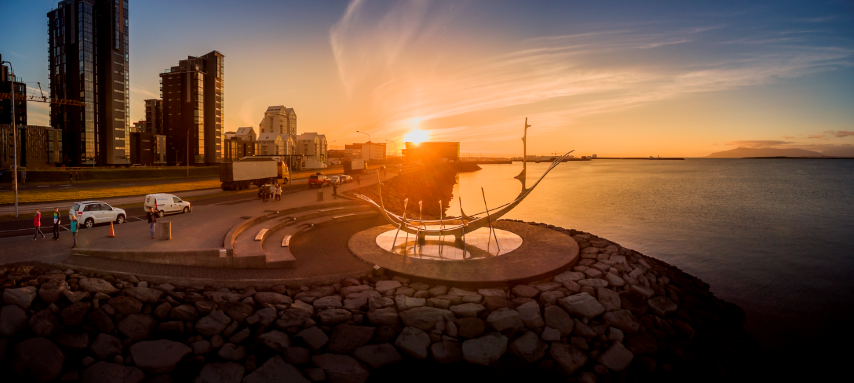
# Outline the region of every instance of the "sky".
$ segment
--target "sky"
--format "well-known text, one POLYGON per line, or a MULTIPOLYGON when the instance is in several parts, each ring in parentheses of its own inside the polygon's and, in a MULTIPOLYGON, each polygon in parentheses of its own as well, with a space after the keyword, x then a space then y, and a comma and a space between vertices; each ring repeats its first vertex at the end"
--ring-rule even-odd
MULTIPOLYGON (((299 132, 325 132, 331 148, 366 140, 366 131, 374 142, 392 141, 399 150, 404 136, 412 130, 425 130, 432 141, 460 141, 463 155, 505 156, 520 155, 523 124, 528 118, 528 153, 543 155, 574 150, 581 155, 698 157, 738 147, 802 148, 812 150, 854 150, 854 4, 850 1, 730 1, 700 2, 668 1, 475 1, 379 0, 321 1, 130 0, 130 121, 144 119, 144 99, 159 98, 159 73, 189 56, 217 50, 225 54, 225 131, 244 126, 258 126, 268 105, 283 105, 296 109, 299 132)), ((48 87, 46 14, 56 4, 54 0, 0 0, 0 11, 7 16, 0 26, 0 52, 34 92, 48 87)), ((48 125, 48 105, 32 102, 29 106, 29 123, 48 125)))

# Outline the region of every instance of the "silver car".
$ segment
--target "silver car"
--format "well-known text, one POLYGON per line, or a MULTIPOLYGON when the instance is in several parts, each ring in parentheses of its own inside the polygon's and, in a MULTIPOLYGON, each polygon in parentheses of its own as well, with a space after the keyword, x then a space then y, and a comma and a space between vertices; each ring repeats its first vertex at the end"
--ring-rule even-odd
POLYGON ((86 228, 92 228, 95 224, 113 222, 117 224, 121 224, 125 222, 127 216, 125 210, 113 207, 106 203, 98 201, 75 202, 69 212, 69 217, 76 216, 80 225, 86 228))

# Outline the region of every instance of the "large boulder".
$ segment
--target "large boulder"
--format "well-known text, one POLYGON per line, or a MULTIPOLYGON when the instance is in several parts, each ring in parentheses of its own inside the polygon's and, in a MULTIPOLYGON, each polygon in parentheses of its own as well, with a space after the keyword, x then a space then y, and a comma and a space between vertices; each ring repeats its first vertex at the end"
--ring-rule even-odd
POLYGON ((362 383, 367 380, 369 373, 355 358, 346 355, 328 354, 322 354, 311 357, 313 364, 322 369, 326 374, 326 378, 329 383, 362 383))
POLYGON ((379 292, 384 295, 389 291, 393 291, 402 286, 400 282, 392 280, 386 280, 384 281, 378 281, 376 284, 375 289, 379 292))
POLYGON ((609 326, 619 329, 626 333, 633 333, 638 331, 640 327, 640 323, 632 314, 629 310, 618 310, 604 313, 603 318, 609 326))
POLYGON ((46 382, 54 380, 60 376, 65 357, 58 347, 48 340, 40 337, 25 340, 18 343, 15 348, 14 353, 15 358, 11 366, 15 373, 26 380, 36 382, 46 382))
POLYGON ((29 319, 24 309, 16 305, 7 304, 0 309, 0 337, 12 337, 28 326, 29 319))
POLYGON ((253 299, 258 304, 262 306, 269 305, 290 304, 294 301, 286 295, 276 293, 272 292, 256 292, 253 299))
POLYGON ((371 345, 367 345, 359 347, 353 351, 353 356, 374 369, 378 369, 398 362, 402 360, 402 357, 395 347, 388 343, 381 343, 383 344, 371 345))
POLYGON ((281 329, 286 329, 290 327, 303 327, 305 321, 311 317, 311 313, 305 310, 299 309, 290 308, 283 311, 282 314, 276 322, 276 326, 281 329))
POLYGON ((486 309, 483 305, 475 303, 465 303, 460 305, 450 306, 450 310, 457 318, 470 317, 476 317, 482 313, 486 311, 486 309))
POLYGON ((322 311, 317 314, 322 325, 332 326, 350 321, 352 318, 352 314, 350 311, 343 309, 329 309, 322 311))
POLYGON ((568 344, 555 342, 550 345, 549 354, 557 366, 560 372, 568 376, 575 374, 578 371, 587 364, 588 360, 586 353, 580 349, 574 346, 568 344))
POLYGON ((298 369, 284 360, 281 356, 277 355, 268 360, 264 364, 248 375, 242 381, 242 383, 258 383, 277 382, 300 383, 311 383, 298 369))
POLYGON ((459 337, 466 338, 475 338, 483 334, 486 329, 486 323, 482 319, 478 318, 462 318, 454 322, 458 329, 457 333, 459 337))
POLYGON ((298 332, 295 336, 295 338, 300 339, 314 351, 316 351, 328 343, 329 338, 321 329, 316 326, 298 332))
POLYGON ((462 344, 454 341, 446 340, 432 344, 430 348, 433 359, 438 363, 443 364, 459 362, 462 357, 462 344))
POLYGON ((511 336, 523 330, 524 330, 524 325, 520 316, 517 311, 505 308, 501 308, 489 314, 486 321, 492 328, 506 335, 511 336))
POLYGON ((617 372, 622 371, 630 365, 633 358, 633 353, 626 348, 621 342, 615 342, 604 352, 598 356, 596 361, 612 370, 617 372))
POLYGON ((512 341, 509 347, 509 352, 527 363, 533 363, 538 361, 544 357, 549 347, 537 334, 532 331, 527 331, 526 333, 512 341))
POLYGON ((154 329, 157 327, 158 323, 154 318, 148 315, 136 314, 131 314, 120 321, 116 326, 119 331, 126 336, 134 341, 141 341, 149 338, 154 329))
POLYGON ((540 292, 540 290, 534 287, 526 285, 516 285, 511 290, 512 294, 517 297, 530 298, 535 298, 540 292))
MULTIPOLYGON (((397 325, 398 321, 399 315, 396 309, 392 307, 378 309, 367 312, 367 317, 369 322, 377 326, 393 326, 397 325)), ((414 311, 412 310, 408 310, 407 312, 414 311)))
POLYGON ((333 308, 339 308, 343 307, 342 301, 342 297, 339 295, 333 295, 316 299, 312 303, 312 304, 316 311, 320 312, 321 311, 333 308))
POLYGON ((193 305, 183 304, 173 308, 169 314, 169 319, 173 320, 177 320, 187 322, 195 322, 198 318, 199 313, 197 309, 193 305))
MULTIPOLYGON (((44 309, 33 315, 29 320, 29 327, 37 336, 44 337, 50 337, 54 331, 60 324, 56 315, 49 309, 44 309)), ((4 333, 2 329, 0 329, 0 334, 4 333)), ((1 312, 0 316, 2 316, 1 312)))
POLYGON ((554 277, 553 280, 556 282, 563 284, 567 282, 577 282, 587 277, 581 272, 570 271, 566 271, 554 277))
POLYGON ((566 297, 562 299, 558 300, 558 304, 571 315, 590 319, 601 315, 605 310, 604 306, 598 302, 597 299, 586 293, 581 293, 566 297))
POLYGON ((158 374, 171 372, 175 367, 184 357, 192 352, 192 348, 182 343, 163 339, 154 341, 141 341, 130 346, 130 354, 137 367, 150 374, 158 374))
POLYGON ((117 296, 119 297, 110 298, 107 303, 114 308, 120 313, 124 315, 137 314, 141 314, 143 307, 143 303, 139 300, 135 298, 128 296, 117 296))
POLYGON ((505 336, 499 333, 490 333, 479 338, 466 340, 462 346, 462 356, 465 361, 471 364, 476 364, 486 366, 497 362, 500 357, 506 353, 509 339, 505 336))
POLYGON ((137 383, 142 382, 145 378, 145 374, 138 368, 131 366, 126 366, 119 364, 102 361, 98 361, 84 370, 81 375, 81 381, 85 383, 137 383))
POLYGON ((115 324, 108 314, 103 310, 96 310, 88 313, 86 317, 88 324, 100 332, 107 333, 112 333, 115 328, 115 324))
POLYGON ((602 304, 606 311, 613 311, 621 309, 621 301, 619 293, 615 291, 605 288, 601 287, 597 289, 597 293, 598 301, 602 304))
POLYGON ((15 288, 8 288, 3 291, 3 300, 6 305, 16 305, 25 310, 29 309, 32 302, 38 294, 38 289, 33 286, 25 286, 27 287, 15 288))
POLYGON ((541 315, 539 303, 535 302, 527 302, 517 307, 516 310, 525 326, 530 329, 541 328, 545 326, 544 320, 541 315))
POLYGON ((272 350, 282 354, 286 348, 291 347, 291 342, 287 334, 281 331, 276 330, 272 330, 272 331, 265 333, 258 337, 258 341, 272 350))
POLYGON ((38 293, 39 297, 44 301, 48 303, 57 303, 64 295, 64 291, 70 291, 70 288, 67 282, 63 279, 52 279, 41 284, 38 293))
POLYGON ((417 307, 398 314, 405 326, 418 328, 423 331, 428 331, 434 328, 437 322, 446 318, 450 320, 454 319, 453 313, 447 310, 440 309, 429 307, 417 307))
POLYGON ((426 359, 428 355, 428 349, 430 345, 430 336, 423 331, 419 329, 411 327, 406 327, 400 333, 395 342, 396 347, 411 357, 418 359, 426 359))
POLYGON ((223 363, 212 363, 206 364, 201 370, 198 377, 193 381, 196 383, 239 383, 243 380, 243 375, 245 371, 244 366, 233 362, 225 362, 223 363))
POLYGON ((206 316, 203 317, 196 322, 195 327, 196 331, 206 337, 210 337, 221 333, 231 323, 232 319, 226 315, 222 310, 215 310, 206 316))
POLYGON ((101 293, 111 295, 117 294, 120 291, 111 284, 103 279, 97 278, 86 278, 78 281, 78 288, 82 291, 87 292, 93 294, 97 293, 101 293))
POLYGON ((329 352, 339 354, 352 354, 357 348, 366 344, 373 338, 376 328, 367 326, 354 326, 346 324, 340 324, 334 328, 327 349, 329 352))
POLYGON ((124 289, 124 293, 128 296, 132 297, 144 303, 151 304, 157 303, 158 299, 162 296, 163 292, 162 291, 145 287, 133 287, 124 289))
POLYGON ((90 348, 91 350, 91 354, 95 359, 102 360, 110 360, 121 353, 123 346, 121 340, 114 336, 108 334, 100 333, 92 343, 90 348))
POLYGON ((545 308, 545 325, 559 331, 560 333, 560 338, 565 337, 572 333, 573 329, 573 321, 569 314, 567 314, 565 310, 557 306, 550 306, 545 308))
POLYGON ((659 296, 648 300, 649 310, 655 315, 662 317, 669 315, 677 311, 677 305, 668 298, 659 296))
POLYGON ((62 322, 67 326, 76 327, 82 326, 89 310, 92 304, 89 302, 78 302, 70 305, 61 310, 59 315, 62 322))

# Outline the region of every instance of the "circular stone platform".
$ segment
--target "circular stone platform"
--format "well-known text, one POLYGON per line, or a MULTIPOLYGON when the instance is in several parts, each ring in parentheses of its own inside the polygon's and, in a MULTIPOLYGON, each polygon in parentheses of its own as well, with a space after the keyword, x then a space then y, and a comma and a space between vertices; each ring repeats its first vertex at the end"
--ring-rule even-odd
POLYGON ((466 258, 462 257, 462 244, 453 245, 453 237, 446 238, 443 242, 443 254, 454 252, 459 255, 456 259, 436 259, 433 252, 438 253, 438 238, 429 237, 421 253, 412 249, 416 241, 411 234, 406 247, 396 244, 394 253, 387 250, 392 246, 387 236, 390 231, 392 240, 396 229, 393 225, 378 226, 358 232, 350 238, 348 245, 353 254, 364 261, 383 268, 392 274, 432 283, 445 283, 457 286, 476 287, 506 286, 512 283, 522 283, 547 278, 566 270, 576 264, 579 258, 578 244, 568 235, 545 227, 510 221, 499 221, 493 224, 500 236, 501 252, 487 251, 486 237, 487 229, 483 229, 483 243, 473 243, 472 249, 467 245, 466 258))
MULTIPOLYGON (((482 228, 466 234, 463 241, 457 242, 454 236, 427 236, 419 243, 414 235, 393 229, 380 234, 376 238, 377 245, 384 250, 400 255, 404 255, 421 259, 428 259, 442 261, 474 260, 503 255, 516 250, 523 242, 522 238, 514 233, 496 228, 493 232, 486 228, 482 228)), ((427 226, 431 230, 435 227, 427 226)))

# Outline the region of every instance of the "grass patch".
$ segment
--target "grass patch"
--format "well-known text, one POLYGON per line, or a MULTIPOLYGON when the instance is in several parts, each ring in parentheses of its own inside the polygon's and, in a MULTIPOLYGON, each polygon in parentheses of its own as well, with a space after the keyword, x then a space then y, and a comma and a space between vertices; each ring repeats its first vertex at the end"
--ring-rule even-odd
MULTIPOLYGON (((153 185, 99 188, 52 190, 39 190, 18 192, 19 203, 49 202, 55 201, 100 199, 112 197, 120 197, 151 194, 156 193, 171 193, 182 191, 219 188, 221 184, 219 180, 200 181, 153 185)), ((0 196, 0 204, 14 204, 14 193, 10 191, 1 191, 0 196)))

